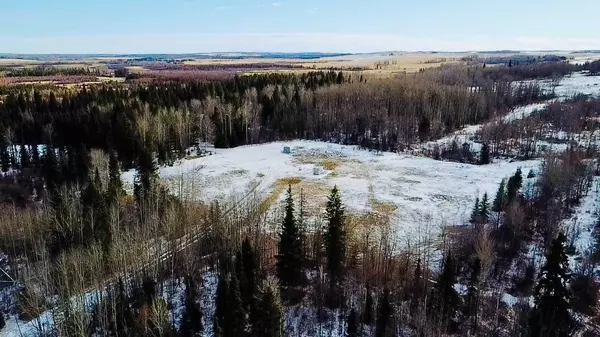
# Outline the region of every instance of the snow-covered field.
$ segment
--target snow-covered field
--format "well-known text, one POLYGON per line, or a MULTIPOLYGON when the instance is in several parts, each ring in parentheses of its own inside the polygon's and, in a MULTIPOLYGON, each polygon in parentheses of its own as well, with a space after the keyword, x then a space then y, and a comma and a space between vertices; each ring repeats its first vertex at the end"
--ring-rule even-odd
POLYGON ((589 76, 584 73, 573 73, 572 75, 564 77, 560 82, 558 86, 555 88, 555 92, 559 99, 572 96, 576 94, 580 94, 596 96, 600 96, 600 76, 589 76))
MULTIPOLYGON (((416 239, 425 235, 427 230, 438 234, 441 225, 459 225, 468 220, 475 198, 487 192, 492 199, 501 179, 511 176, 519 166, 525 173, 539 165, 540 161, 513 162, 501 161, 483 166, 437 161, 432 159, 402 154, 369 152, 356 147, 321 142, 299 141, 279 142, 228 149, 216 150, 214 155, 196 159, 182 161, 179 165, 160 169, 160 176, 171 181, 171 189, 177 189, 179 185, 198 190, 197 197, 203 200, 225 199, 234 193, 243 193, 248 186, 258 186, 257 190, 266 195, 274 191, 280 193, 274 188, 279 179, 294 177, 301 179, 303 184, 316 190, 315 194, 307 193, 318 200, 318 204, 324 206, 329 190, 337 185, 341 191, 344 203, 349 211, 358 213, 381 212, 381 204, 390 216, 400 239, 416 239), (330 170, 324 169, 322 163, 333 163, 336 167, 330 170), (291 148, 291 154, 283 154, 284 145, 291 148), (315 176, 313 168, 324 170, 315 176)), ((123 175, 124 180, 131 183, 133 179, 133 172, 128 172, 123 175)))
MULTIPOLYGON (((171 191, 184 197, 209 202, 215 200, 227 200, 235 195, 240 196, 252 190, 263 199, 274 193, 281 200, 286 178, 295 178, 302 181, 299 187, 305 189, 309 198, 317 207, 311 211, 317 214, 325 203, 329 190, 336 185, 340 188, 344 202, 350 212, 358 213, 377 212, 389 215, 399 238, 403 240, 416 240, 420 237, 438 232, 441 226, 462 224, 468 219, 474 198, 487 192, 492 199, 500 180, 510 176, 520 166, 525 173, 539 165, 540 161, 514 162, 500 161, 483 166, 438 161, 408 154, 378 153, 361 150, 353 146, 299 140, 241 147, 230 149, 215 149, 212 156, 180 161, 172 167, 161 168, 159 173, 168 183, 171 191), (291 154, 283 154, 284 145, 293 149, 291 154), (323 170, 315 174, 315 167, 323 170)), ((559 100, 565 99, 575 94, 600 95, 600 77, 576 73, 562 79, 554 89, 559 100)), ((461 144, 465 142, 471 143, 473 151, 478 151, 481 145, 472 142, 472 138, 483 125, 471 125, 439 140, 423 144, 423 150, 436 145, 448 144, 455 140, 461 144)), ((517 108, 505 116, 499 117, 506 121, 524 118, 546 106, 547 102, 517 108)), ((134 170, 123 174, 124 181, 131 185, 134 179, 134 170)))

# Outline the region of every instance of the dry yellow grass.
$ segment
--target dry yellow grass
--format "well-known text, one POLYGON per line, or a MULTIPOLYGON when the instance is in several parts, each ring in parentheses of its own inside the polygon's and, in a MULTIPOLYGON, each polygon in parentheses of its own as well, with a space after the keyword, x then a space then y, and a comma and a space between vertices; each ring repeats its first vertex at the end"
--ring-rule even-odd
POLYGON ((339 163, 335 161, 331 160, 325 160, 322 162, 322 166, 327 170, 329 170, 333 171, 334 170, 338 167, 339 163))
POLYGON ((274 204, 280 196, 283 191, 290 185, 296 185, 300 183, 302 179, 298 177, 290 177, 286 178, 279 179, 273 186, 273 190, 266 199, 261 202, 259 206, 259 210, 261 214, 266 213, 274 204))
POLYGON ((129 66, 127 67, 126 68, 126 69, 132 72, 141 72, 146 71, 144 70, 146 69, 141 66, 129 66))
POLYGON ((373 209, 375 211, 386 215, 390 215, 398 209, 398 206, 394 204, 390 203, 383 202, 375 199, 376 198, 371 198, 370 202, 373 209))
POLYGON ((297 156, 293 158, 297 162, 303 164, 312 164, 320 166, 327 170, 333 171, 333 170, 337 169, 340 165, 345 164, 356 162, 357 163, 358 161, 350 159, 338 158, 334 159, 328 158, 321 158, 313 156, 297 156))
POLYGON ((369 201, 373 210, 378 213, 388 218, 392 216, 394 212, 398 209, 398 206, 392 203, 385 202, 381 201, 376 198, 373 185, 369 185, 369 201))

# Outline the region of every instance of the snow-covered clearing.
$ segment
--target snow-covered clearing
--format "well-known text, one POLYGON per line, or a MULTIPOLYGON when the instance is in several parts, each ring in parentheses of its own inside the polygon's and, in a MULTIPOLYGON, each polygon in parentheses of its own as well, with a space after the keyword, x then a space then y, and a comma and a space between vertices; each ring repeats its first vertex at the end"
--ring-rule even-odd
MULTIPOLYGON (((379 212, 388 214, 400 240, 412 240, 438 233, 443 225, 463 225, 470 215, 474 199, 486 192, 492 198, 501 180, 510 176, 520 167, 526 172, 538 166, 540 161, 511 162, 501 161, 482 166, 440 161, 403 154, 370 152, 357 147, 320 142, 298 140, 217 150, 214 155, 190 160, 184 160, 175 166, 159 169, 160 176, 170 182, 171 190, 185 189, 187 194, 193 191, 196 198, 207 202, 217 199, 225 199, 234 193, 243 193, 248 186, 256 186, 265 198, 270 193, 283 193, 283 189, 277 189, 277 183, 282 179, 294 177, 301 180, 300 186, 315 205, 314 210, 322 210, 330 189, 337 185, 341 191, 344 204, 351 213, 379 212), (286 145, 292 149, 291 154, 284 154, 282 150, 286 145), (323 169, 315 176, 314 168, 323 169)), ((131 170, 123 174, 125 182, 132 183, 134 174, 131 170)))
MULTIPOLYGON (((555 90, 556 98, 540 103, 531 104, 515 108, 506 115, 497 118, 505 122, 509 122, 526 118, 537 111, 544 109, 551 102, 558 100, 565 100, 572 97, 577 94, 593 96, 600 96, 600 76, 589 76, 583 72, 579 72, 562 78, 559 84, 552 88, 552 81, 542 81, 542 86, 547 86, 546 90, 555 90)), ((475 135, 485 124, 479 124, 477 125, 469 125, 442 138, 422 144, 419 152, 433 149, 435 146, 448 147, 455 141, 460 145, 464 143, 470 144, 472 150, 476 152, 480 151, 481 144, 472 141, 475 135)), ((558 150, 567 146, 557 146, 558 150)), ((551 149, 556 150, 554 146, 547 146, 551 149)), ((493 120, 487 123, 493 123, 497 120, 493 120)))
POLYGON ((592 249, 594 244, 593 231, 598 222, 600 211, 600 177, 595 177, 586 195, 575 209, 572 216, 563 223, 563 228, 567 233, 569 240, 573 240, 572 244, 578 253, 576 256, 571 256, 569 261, 570 267, 572 271, 577 271, 581 261, 580 262, 577 255, 584 254, 592 249))

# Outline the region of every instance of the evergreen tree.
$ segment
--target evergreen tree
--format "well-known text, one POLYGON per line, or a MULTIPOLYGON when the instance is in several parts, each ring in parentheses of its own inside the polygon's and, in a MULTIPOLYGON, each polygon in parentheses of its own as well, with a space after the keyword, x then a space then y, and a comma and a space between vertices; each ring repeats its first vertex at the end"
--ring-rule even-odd
POLYGON ((157 171, 158 169, 154 160, 152 154, 148 148, 144 147, 140 154, 138 159, 136 180, 134 186, 134 190, 136 197, 138 201, 145 200, 153 194, 153 189, 157 176, 157 171))
POLYGON ((257 290, 257 286, 256 281, 258 268, 256 258, 253 250, 249 240, 246 236, 242 244, 242 258, 244 274, 246 282, 245 293, 242 293, 244 303, 247 309, 250 309, 254 301, 257 290))
POLYGON ((62 183, 62 176, 59 169, 59 166, 54 149, 47 145, 44 159, 44 163, 43 168, 46 185, 49 192, 52 197, 57 192, 62 183))
POLYGON ((109 158, 109 178, 107 190, 109 203, 113 204, 113 203, 117 201, 125 194, 123 189, 121 177, 120 175, 119 164, 117 157, 114 151, 111 151, 109 158))
POLYGON ((156 296, 156 282, 153 278, 149 276, 145 276, 142 282, 143 302, 144 304, 151 305, 153 302, 156 296))
POLYGON ((282 308, 275 290, 270 287, 267 287, 262 294, 256 310, 256 318, 253 323, 251 336, 256 337, 280 337, 284 336, 283 331, 283 313, 282 308))
POLYGON ((3 329, 6 323, 5 322, 5 318, 3 313, 1 311, 0 313, 0 330, 3 329))
POLYGON ((88 181, 91 176, 90 172, 91 162, 91 156, 85 144, 80 143, 76 149, 74 149, 74 157, 75 158, 71 159, 71 153, 69 156, 70 160, 74 160, 76 176, 76 180, 79 184, 83 184, 88 181))
POLYGON ((346 327, 346 332, 345 337, 359 337, 359 323, 358 316, 356 310, 357 309, 352 308, 347 318, 346 327))
POLYGON ((492 207, 492 211, 499 213, 502 211, 505 203, 505 198, 506 194, 505 189, 505 179, 503 179, 500 184, 494 200, 493 203, 492 207))
POLYGON ((433 300, 434 306, 437 310, 437 313, 434 313, 441 321, 444 327, 449 328, 452 321, 460 304, 460 299, 454 287, 456 283, 456 267, 453 259, 450 253, 448 253, 444 260, 443 270, 434 288, 434 293, 435 299, 433 300))
POLYGON ((202 331, 203 330, 202 317, 202 312, 200 307, 196 300, 197 296, 196 285, 192 277, 186 275, 185 281, 186 289, 184 295, 183 301, 185 304, 185 312, 182 318, 180 330, 183 336, 193 336, 202 331))
POLYGON ((33 165, 36 169, 37 168, 41 167, 40 155, 39 150, 37 145, 35 145, 31 147, 32 151, 32 157, 33 165))
POLYGON ((106 222, 104 215, 105 211, 103 203, 104 200, 101 193, 99 183, 99 175, 98 177, 98 181, 90 181, 84 191, 82 196, 83 214, 85 218, 84 221, 84 229, 82 234, 81 243, 89 243, 99 236, 101 229, 106 229, 102 222, 106 222))
POLYGON ((122 336, 126 336, 128 332, 129 327, 133 325, 133 315, 130 308, 127 296, 126 297, 124 284, 121 278, 119 278, 118 285, 118 291, 116 299, 115 327, 117 332, 117 335, 122 336))
POLYGON ((513 202, 511 201, 515 200, 518 192, 522 186, 522 173, 520 168, 518 168, 514 176, 511 177, 508 182, 506 187, 507 191, 507 195, 506 200, 507 204, 513 202))
POLYGON ((239 282, 235 274, 232 274, 230 280, 228 288, 228 296, 226 301, 227 305, 226 306, 224 326, 221 326, 225 337, 240 337, 244 336, 247 323, 246 313, 243 307, 243 303, 241 298, 239 282))
POLYGON ((479 206, 479 215, 483 221, 487 221, 489 217, 489 202, 487 193, 484 193, 484 194, 479 206))
POLYGON ((393 310, 390 297, 390 291, 386 288, 383 293, 379 300, 379 303, 377 317, 375 333, 375 337, 383 337, 387 336, 390 330, 390 320, 393 313, 393 310))
POLYGON ((294 214, 294 202, 292 196, 291 186, 288 187, 285 210, 285 216, 282 225, 282 231, 280 235, 279 248, 279 253, 277 256, 277 273, 281 284, 285 287, 294 287, 302 284, 303 278, 302 269, 303 263, 302 240, 299 228, 298 228, 294 214))
POLYGON ((21 169, 27 168, 30 167, 30 159, 29 154, 27 150, 27 147, 22 143, 20 147, 20 165, 21 169))
POLYGON ((476 197, 476 198, 473 209, 472 208, 471 220, 469 220, 473 223, 476 222, 480 214, 479 197, 476 197))
POLYGON ((421 260, 419 256, 416 264, 411 292, 410 297, 411 295, 411 312, 415 314, 419 311, 419 303, 420 302, 425 290, 423 284, 423 277, 422 273, 421 260))
POLYGON ((98 169, 96 169, 93 184, 98 192, 98 199, 93 202, 94 216, 94 238, 101 242, 105 254, 109 254, 112 241, 112 234, 109 219, 109 211, 107 201, 101 194, 102 188, 102 183, 98 169))
POLYGON ((0 144, 0 163, 2 171, 3 172, 8 172, 11 166, 10 159, 10 155, 8 151, 7 146, 3 144, 0 144))
POLYGON ((488 147, 488 145, 484 143, 482 147, 480 158, 480 165, 485 165, 490 163, 489 145, 488 147))
POLYGON ((373 322, 373 312, 374 306, 372 292, 369 284, 367 284, 366 289, 366 296, 362 319, 363 323, 367 325, 371 325, 373 322))
POLYGON ((558 237, 553 241, 550 249, 546 255, 546 264, 541 268, 540 278, 535 293, 535 306, 530 315, 530 336, 535 337, 554 337, 571 336, 575 323, 570 313, 570 293, 567 286, 570 277, 565 245, 566 239, 564 234, 560 233, 558 237))
POLYGON ((468 290, 465 308, 464 313, 465 317, 469 320, 469 331, 477 331, 477 315, 478 311, 479 295, 479 280, 481 272, 481 264, 480 259, 476 257, 473 262, 471 268, 471 274, 468 281, 468 290))
POLYGON ((327 267, 332 287, 336 285, 343 278, 344 272, 344 267, 346 252, 346 234, 344 210, 337 186, 334 187, 328 200, 326 210, 327 224, 324 235, 324 242, 327 259, 327 267))

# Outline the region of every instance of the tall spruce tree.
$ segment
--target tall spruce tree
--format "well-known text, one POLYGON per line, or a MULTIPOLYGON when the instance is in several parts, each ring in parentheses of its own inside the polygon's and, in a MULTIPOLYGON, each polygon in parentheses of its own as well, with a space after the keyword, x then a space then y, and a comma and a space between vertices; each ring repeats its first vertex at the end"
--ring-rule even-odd
POLYGON ((385 288, 379 300, 376 324, 375 335, 377 337, 383 337, 387 336, 390 332, 391 319, 393 312, 393 308, 391 302, 390 293, 389 289, 385 288))
POLYGON ((492 205, 492 211, 497 213, 496 214, 496 228, 499 226, 501 218, 501 213, 504 209, 504 207, 506 203, 506 184, 505 179, 502 179, 492 205))
POLYGON ((102 187, 98 171, 96 171, 95 179, 88 182, 87 186, 82 195, 82 201, 84 218, 84 229, 81 240, 82 243, 89 243, 94 240, 101 242, 104 242, 105 236, 108 235, 107 230, 108 223, 107 212, 102 195, 101 190, 102 187))
POLYGON ((234 272, 230 279, 228 290, 227 306, 225 314, 225 326, 223 327, 224 337, 240 337, 244 336, 246 332, 247 318, 246 312, 244 308, 241 296, 239 282, 234 272))
POLYGON ((468 289, 466 301, 464 309, 464 315, 467 319, 469 332, 477 331, 478 318, 479 298, 479 286, 481 270, 481 262, 479 258, 475 257, 472 263, 471 270, 471 274, 468 281, 468 289))
POLYGON ((202 312, 197 300, 197 293, 196 284, 191 276, 186 276, 184 281, 186 287, 183 300, 185 304, 185 312, 182 318, 181 323, 180 331, 183 336, 189 337, 194 336, 203 330, 202 317, 202 312))
POLYGON ((327 203, 326 211, 327 223, 324 233, 324 244, 327 257, 327 268, 329 275, 332 288, 342 280, 345 271, 346 241, 347 239, 346 234, 344 210, 337 186, 335 186, 332 191, 327 203))
POLYGON ((425 288, 423 282, 423 273, 421 265, 421 258, 419 257, 415 268, 414 275, 411 287, 410 298, 410 309, 413 315, 417 315, 420 309, 421 298, 422 299, 425 292, 425 288))
POLYGON ((135 194, 138 201, 146 200, 153 194, 157 175, 157 171, 158 169, 153 157, 152 152, 146 147, 144 147, 138 157, 137 172, 134 187, 135 194))
POLYGON ((252 325, 251 336, 254 337, 280 337, 284 336, 283 331, 283 313, 280 301, 279 301, 276 290, 272 289, 271 287, 267 287, 262 293, 256 311, 255 319, 252 325))
POLYGON ((546 262, 541 271, 540 278, 535 293, 535 306, 530 315, 529 323, 531 337, 556 337, 571 336, 574 328, 575 324, 570 312, 570 292, 568 288, 568 284, 570 276, 565 244, 566 242, 566 236, 561 232, 553 242, 550 249, 546 255, 546 262))
POLYGON ((482 220, 482 221, 486 222, 489 218, 489 207, 490 209, 489 202, 489 201, 487 193, 488 192, 484 193, 483 197, 479 205, 479 215, 482 220))
POLYGON ((480 158, 480 165, 485 165, 490 163, 490 158, 489 147, 485 142, 482 147, 480 158))
POLYGON ((456 273, 456 266, 450 253, 447 253, 444 262, 442 273, 439 277, 434 288, 434 294, 435 298, 432 305, 436 308, 437 313, 432 313, 440 319, 443 326, 449 328, 453 320, 460 305, 460 299, 457 292, 454 287, 457 278, 456 273))
POLYGON ((522 173, 520 168, 518 168, 515 173, 509 180, 506 187, 507 192, 506 193, 506 203, 508 204, 515 200, 517 196, 518 192, 522 186, 522 173))
POLYGON ((25 144, 23 142, 20 146, 20 165, 21 169, 28 168, 30 167, 30 162, 31 162, 30 158, 29 153, 25 144))
POLYGON ((74 157, 75 158, 71 159, 71 154, 69 154, 70 160, 74 160, 74 164, 76 165, 75 173, 76 171, 76 182, 82 184, 91 179, 93 172, 90 172, 91 162, 91 156, 89 151, 85 144, 81 143, 75 148, 71 149, 71 151, 74 151, 74 157))
POLYGON ((505 179, 502 179, 495 197, 492 207, 492 211, 499 213, 503 210, 505 202, 506 195, 505 186, 506 184, 505 179))
POLYGON ((242 266, 246 283, 245 291, 242 294, 242 296, 246 309, 249 310, 254 302, 257 289, 257 277, 258 269, 256 257, 253 249, 251 245, 250 240, 246 237, 242 244, 242 266))
POLYGON ((248 287, 248 282, 246 277, 246 273, 243 265, 243 261, 242 254, 241 250, 238 250, 235 257, 234 266, 234 270, 239 284, 239 288, 241 299, 245 309, 247 309, 246 302, 244 300, 250 291, 248 287))
POLYGON ((119 163, 115 152, 111 150, 109 157, 109 177, 107 189, 108 199, 109 204, 113 204, 119 201, 121 197, 125 194, 123 188, 122 182, 120 174, 119 163))
POLYGON ((123 281, 120 277, 118 281, 118 286, 116 298, 115 313, 114 317, 115 321, 114 324, 114 328, 118 336, 127 336, 129 330, 132 326, 134 321, 133 314, 129 305, 129 301, 127 296, 125 292, 125 286, 123 281))
POLYGON ((7 149, 7 145, 0 143, 0 163, 2 170, 2 172, 8 172, 11 166, 9 150, 7 149))
POLYGON ((367 325, 371 325, 373 322, 374 303, 371 288, 369 284, 367 284, 366 289, 366 296, 365 303, 362 315, 362 322, 367 325))
POLYGON ((33 145, 31 148, 31 155, 33 167, 37 168, 41 167, 40 153, 39 152, 38 145, 33 145))
POLYGON ((62 183, 62 175, 59 167, 59 163, 56 157, 55 150, 51 146, 47 146, 45 151, 43 167, 44 175, 45 182, 49 193, 53 197, 58 191, 58 190, 62 183))
POLYGON ((229 284, 226 276, 224 272, 221 272, 217 288, 215 303, 215 311, 213 319, 213 332, 215 336, 219 336, 221 337, 225 336, 224 329, 227 324, 227 311, 230 310, 228 302, 229 296, 229 284))
POLYGON ((346 330, 345 337, 359 337, 359 335, 360 323, 358 319, 358 315, 355 308, 352 308, 347 318, 346 325, 346 330))
POLYGON ((479 197, 476 197, 476 199, 472 210, 471 217, 471 222, 474 223, 478 221, 478 216, 479 218, 480 212, 479 197))
POLYGON ((303 284, 303 275, 302 271, 303 263, 302 240, 301 233, 297 225, 294 213, 294 204, 291 187, 292 186, 288 186, 285 210, 285 216, 282 225, 282 230, 280 235, 279 248, 279 253, 277 256, 277 273, 282 286, 287 287, 293 287, 303 284))

